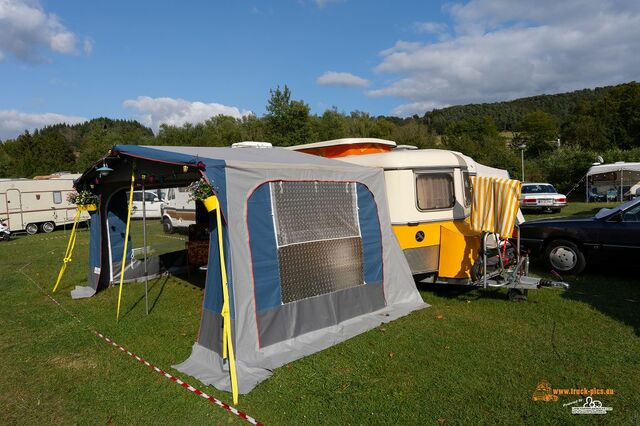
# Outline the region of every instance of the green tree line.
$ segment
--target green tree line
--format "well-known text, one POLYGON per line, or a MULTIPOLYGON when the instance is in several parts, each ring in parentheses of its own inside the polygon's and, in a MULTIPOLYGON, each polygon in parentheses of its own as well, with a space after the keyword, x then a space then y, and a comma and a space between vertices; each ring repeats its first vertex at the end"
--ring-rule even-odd
POLYGON ((227 146, 242 140, 268 141, 277 146, 288 146, 346 137, 376 137, 422 148, 441 148, 459 151, 486 165, 508 169, 515 178, 521 178, 520 154, 524 154, 526 180, 547 181, 567 192, 581 177, 599 154, 607 161, 640 161, 640 83, 632 83, 556 95, 540 96, 490 104, 470 105, 447 108, 408 118, 375 116, 359 111, 347 113, 331 108, 318 115, 311 113, 309 105, 302 100, 294 100, 288 86, 271 90, 264 117, 249 115, 241 118, 215 116, 202 123, 178 126, 162 125, 156 135, 148 128, 135 121, 98 118, 81 124, 48 126, 0 143, 0 177, 27 177, 64 170, 81 172, 100 158, 115 144, 177 145, 198 146, 227 146))

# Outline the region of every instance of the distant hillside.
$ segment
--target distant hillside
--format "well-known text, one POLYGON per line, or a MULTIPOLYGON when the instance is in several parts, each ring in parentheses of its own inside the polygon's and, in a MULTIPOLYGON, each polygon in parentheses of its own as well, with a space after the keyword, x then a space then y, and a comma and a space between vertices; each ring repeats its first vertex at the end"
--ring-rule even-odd
POLYGON ((491 103, 460 105, 426 112, 422 120, 439 134, 443 133, 449 123, 473 118, 492 117, 500 131, 513 131, 526 114, 536 111, 543 111, 552 115, 558 119, 560 123, 565 122, 577 105, 582 102, 592 104, 604 98, 606 94, 617 88, 638 83, 632 82, 615 86, 601 87, 593 89, 585 89, 572 92, 550 95, 542 95, 501 102, 491 103))

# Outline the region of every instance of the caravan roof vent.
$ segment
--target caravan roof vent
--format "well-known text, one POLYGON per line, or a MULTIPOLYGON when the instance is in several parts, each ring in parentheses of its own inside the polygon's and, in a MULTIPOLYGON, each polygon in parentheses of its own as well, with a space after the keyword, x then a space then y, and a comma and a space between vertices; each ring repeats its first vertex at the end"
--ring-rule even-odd
POLYGON ((244 141, 243 142, 239 142, 235 143, 232 144, 232 148, 272 148, 272 144, 268 142, 245 141, 244 141))

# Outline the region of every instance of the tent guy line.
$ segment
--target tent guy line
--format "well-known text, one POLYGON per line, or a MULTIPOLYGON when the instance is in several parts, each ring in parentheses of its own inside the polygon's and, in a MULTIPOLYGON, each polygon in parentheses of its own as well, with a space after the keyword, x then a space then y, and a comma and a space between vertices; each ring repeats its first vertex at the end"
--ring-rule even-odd
POLYGON ((216 398, 205 393, 189 384, 157 367, 136 354, 130 351, 99 332, 90 328, 89 326, 85 325, 79 317, 67 309, 58 301, 48 293, 34 280, 28 275, 23 270, 31 264, 26 264, 17 270, 21 274, 37 287, 40 292, 46 296, 56 305, 64 311, 69 316, 105 342, 117 348, 128 355, 132 358, 185 389, 205 399, 223 409, 254 425, 261 426, 264 424, 245 413, 221 401, 216 398))

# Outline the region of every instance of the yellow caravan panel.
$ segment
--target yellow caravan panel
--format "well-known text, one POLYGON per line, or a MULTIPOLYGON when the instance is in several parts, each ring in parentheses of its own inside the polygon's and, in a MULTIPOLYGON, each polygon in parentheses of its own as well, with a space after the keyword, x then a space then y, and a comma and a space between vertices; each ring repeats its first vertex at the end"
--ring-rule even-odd
POLYGON ((472 234, 469 220, 450 220, 433 222, 421 223, 414 225, 393 225, 393 230, 397 238, 402 249, 415 248, 440 244, 441 236, 441 227, 445 228, 462 235, 472 234), (422 241, 417 240, 416 236, 421 231, 424 235, 422 241))
POLYGON ((463 232, 462 229, 452 230, 442 225, 440 237, 440 248, 438 274, 440 278, 451 278, 462 279, 471 277, 471 269, 475 260, 478 256, 480 245, 480 234, 469 229, 463 232))

